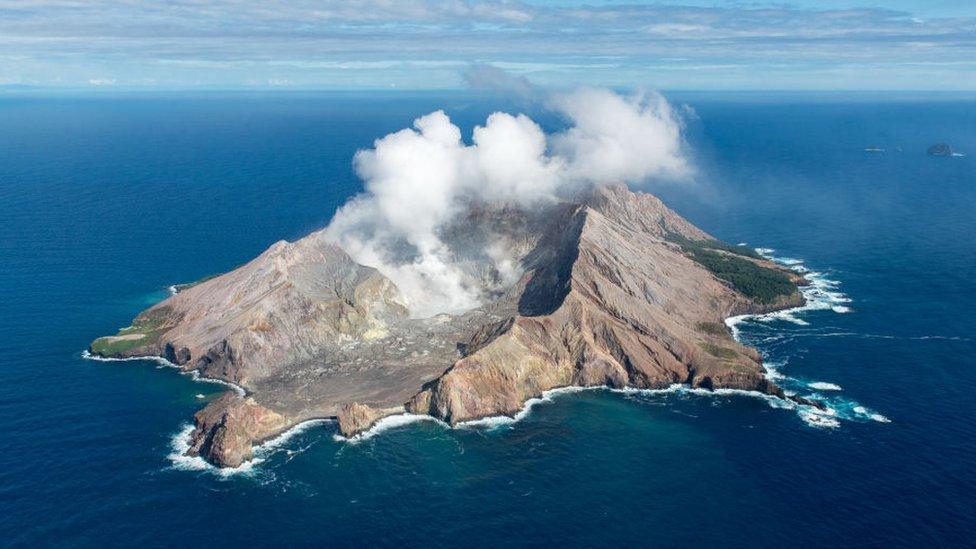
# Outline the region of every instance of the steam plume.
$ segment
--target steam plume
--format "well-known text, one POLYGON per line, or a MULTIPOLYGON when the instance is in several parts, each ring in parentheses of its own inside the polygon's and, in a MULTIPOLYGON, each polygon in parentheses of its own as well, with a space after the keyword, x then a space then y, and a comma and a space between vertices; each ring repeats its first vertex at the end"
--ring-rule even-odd
MULTIPOLYGON (((328 234, 359 263, 375 267, 392 280, 406 297, 412 316, 423 317, 442 312, 456 313, 478 305, 485 291, 457 262, 443 238, 442 229, 474 202, 505 202, 527 209, 570 195, 590 185, 616 182, 637 183, 656 177, 678 178, 686 174, 689 166, 683 154, 680 121, 664 98, 655 94, 625 97, 603 89, 583 89, 550 98, 549 106, 566 117, 569 128, 549 136, 529 116, 495 112, 473 131, 470 144, 464 143, 460 130, 442 110, 417 118, 412 126, 376 140, 373 148, 359 151, 354 158, 355 169, 365 184, 365 192, 341 207, 328 228, 328 234)), ((504 246, 493 242, 480 252, 491 261, 506 285, 512 283, 519 274, 504 246)))

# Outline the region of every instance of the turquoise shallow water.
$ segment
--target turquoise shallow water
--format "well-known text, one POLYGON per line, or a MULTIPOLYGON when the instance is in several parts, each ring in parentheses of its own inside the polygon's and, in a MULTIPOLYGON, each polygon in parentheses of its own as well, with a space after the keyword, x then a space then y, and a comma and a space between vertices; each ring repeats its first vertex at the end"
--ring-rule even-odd
POLYGON ((827 396, 838 411, 837 426, 811 425, 798 414, 750 396, 586 391, 559 395, 536 405, 519 423, 451 430, 430 421, 393 427, 355 444, 335 440, 332 424, 313 425, 261 454, 263 461, 244 474, 220 475, 172 461, 174 439, 199 407, 224 390, 148 361, 96 362, 80 358, 89 340, 126 324, 136 312, 166 295, 166 286, 234 268, 280 238, 294 239, 325 223, 337 206, 360 188, 348 163, 355 149, 439 106, 469 128, 498 104, 465 96, 336 95, 81 97, 0 97, 0 334, 0 535, 5 544, 317 544, 365 545, 610 543, 764 545, 792 543, 858 546, 970 544, 972 492, 976 489, 973 392, 976 386, 972 275, 976 262, 976 173, 973 157, 941 159, 922 154, 932 142, 947 141, 964 152, 976 153, 976 103, 943 101, 675 96, 695 108, 687 129, 699 171, 696 183, 654 190, 687 218, 723 239, 774 249, 777 257, 802 259, 834 293, 828 308, 738 325, 743 339, 760 347, 791 389, 827 396), (889 149, 882 155, 862 151, 872 144, 889 149))

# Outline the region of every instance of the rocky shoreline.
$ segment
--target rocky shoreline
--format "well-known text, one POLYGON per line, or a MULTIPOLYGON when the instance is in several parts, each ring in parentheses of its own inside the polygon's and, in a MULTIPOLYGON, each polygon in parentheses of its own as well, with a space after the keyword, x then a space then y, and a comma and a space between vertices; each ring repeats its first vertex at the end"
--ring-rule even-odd
MULTIPOLYGON (((131 326, 92 343, 91 354, 104 357, 160 356, 186 371, 241 386, 247 394, 226 393, 195 414, 188 455, 199 456, 219 467, 236 467, 253 458, 252 447, 310 419, 335 418, 342 436, 355 437, 390 415, 406 413, 428 415, 451 425, 488 417, 516 415, 531 400, 560 387, 663 389, 679 383, 694 388, 756 391, 812 407, 820 404, 786 394, 766 377, 758 352, 735 341, 723 323, 727 317, 776 311, 803 305, 802 278, 771 262, 715 240, 674 213, 653 196, 619 187, 602 187, 576 201, 555 204, 542 214, 487 206, 473 211, 455 231, 492 235, 517 249, 522 275, 515 284, 465 313, 414 319, 395 285, 379 271, 356 263, 320 231, 293 243, 279 242, 251 262, 227 274, 182 287, 177 294, 138 315, 131 326)), ((494 276, 487 267, 472 261, 474 271, 494 276)))

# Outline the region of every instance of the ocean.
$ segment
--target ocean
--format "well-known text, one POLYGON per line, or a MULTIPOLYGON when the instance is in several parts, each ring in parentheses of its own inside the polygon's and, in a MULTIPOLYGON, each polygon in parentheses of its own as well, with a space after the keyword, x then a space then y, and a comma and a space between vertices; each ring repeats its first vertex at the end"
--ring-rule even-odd
POLYGON ((196 410, 228 388, 189 377, 152 361, 98 362, 81 355, 91 340, 126 325, 138 311, 167 296, 168 286, 233 269, 280 239, 295 239, 325 224, 338 206, 361 188, 350 163, 354 151, 440 107, 467 131, 495 109, 521 107, 496 99, 459 93, 278 93, 0 94, 0 545, 143 546, 174 545, 564 545, 631 544, 662 546, 972 546, 976 481, 976 319, 971 278, 976 267, 976 102, 955 96, 811 94, 668 94, 683 110, 695 172, 693 180, 648 187, 681 214, 718 238, 759 248, 810 276, 812 305, 801 311, 733 322, 740 339, 759 348, 781 384, 792 391, 827 399, 835 415, 814 417, 753 395, 659 392, 564 391, 538 400, 513 422, 498 421, 454 430, 432 421, 389 421, 362 441, 341 441, 330 422, 311 423, 260 449, 254 465, 228 475, 177 456, 181 437, 196 410), (968 157, 929 157, 924 150, 943 140, 968 157))

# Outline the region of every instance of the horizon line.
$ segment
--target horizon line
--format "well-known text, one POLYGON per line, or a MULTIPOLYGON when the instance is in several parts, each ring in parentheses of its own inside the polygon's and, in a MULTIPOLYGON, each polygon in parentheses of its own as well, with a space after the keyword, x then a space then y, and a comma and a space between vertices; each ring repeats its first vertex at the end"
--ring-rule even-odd
MULTIPOLYGON (((22 84, 0 84, 0 92, 80 92, 96 94, 107 94, 121 92, 136 93, 203 92, 327 93, 376 92, 399 93, 426 93, 439 92, 466 93, 476 95, 506 95, 505 90, 489 90, 460 87, 358 87, 242 86, 183 86, 163 87, 114 85, 110 86, 53 86, 22 84)), ((920 93, 957 94, 972 93, 976 101, 976 89, 962 88, 773 88, 709 88, 634 86, 602 86, 582 84, 578 86, 563 86, 547 88, 554 90, 591 87, 625 90, 645 89, 666 92, 735 93, 920 93)))

